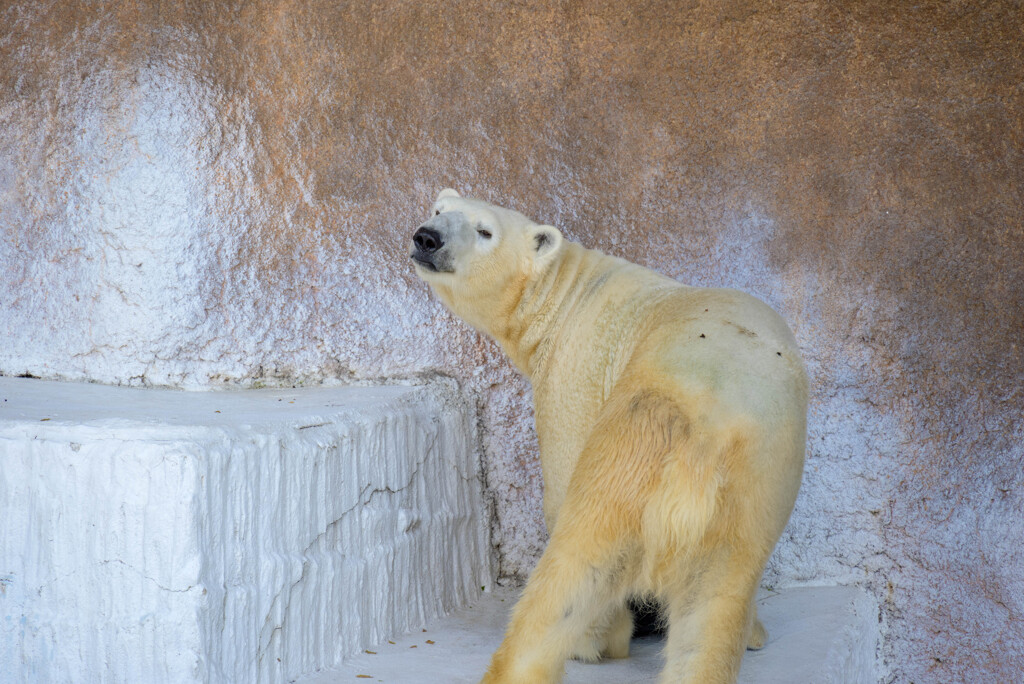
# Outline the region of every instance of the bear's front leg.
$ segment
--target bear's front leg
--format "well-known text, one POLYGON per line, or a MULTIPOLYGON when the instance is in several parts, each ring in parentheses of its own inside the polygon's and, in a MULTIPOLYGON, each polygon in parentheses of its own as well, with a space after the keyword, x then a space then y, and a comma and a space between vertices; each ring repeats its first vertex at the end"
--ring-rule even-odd
POLYGON ((634 625, 632 614, 624 603, 613 607, 590 628, 572 650, 571 658, 583 662, 596 662, 602 659, 622 659, 628 657, 634 625))

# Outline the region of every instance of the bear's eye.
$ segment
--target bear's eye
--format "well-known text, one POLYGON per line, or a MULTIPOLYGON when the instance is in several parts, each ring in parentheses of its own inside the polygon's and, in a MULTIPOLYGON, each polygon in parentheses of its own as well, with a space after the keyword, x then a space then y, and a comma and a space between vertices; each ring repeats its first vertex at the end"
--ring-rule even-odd
POLYGON ((493 236, 491 232, 482 228, 477 229, 478 236, 479 235, 485 239, 489 239, 493 236))
POLYGON ((436 209, 434 213, 435 216, 440 214, 442 212, 438 209, 436 209))

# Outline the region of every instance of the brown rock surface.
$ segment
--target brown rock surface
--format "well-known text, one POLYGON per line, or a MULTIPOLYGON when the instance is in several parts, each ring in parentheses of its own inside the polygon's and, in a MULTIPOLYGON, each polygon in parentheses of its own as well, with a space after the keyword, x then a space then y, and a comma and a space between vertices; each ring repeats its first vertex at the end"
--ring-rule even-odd
POLYGON ((663 2, 127 3, 111 6, 16 0, 0 8, 0 372, 117 383, 205 386, 448 373, 478 398, 503 573, 526 573, 543 544, 528 389, 492 346, 451 318, 414 277, 406 257, 408 237, 439 188, 449 185, 559 225, 570 237, 695 283, 737 286, 770 301, 793 323, 814 381, 806 487, 766 581, 858 581, 876 592, 888 635, 883 654, 892 681, 1015 681, 1024 669, 1024 446, 1024 12, 1018 3, 681 3, 663 2))

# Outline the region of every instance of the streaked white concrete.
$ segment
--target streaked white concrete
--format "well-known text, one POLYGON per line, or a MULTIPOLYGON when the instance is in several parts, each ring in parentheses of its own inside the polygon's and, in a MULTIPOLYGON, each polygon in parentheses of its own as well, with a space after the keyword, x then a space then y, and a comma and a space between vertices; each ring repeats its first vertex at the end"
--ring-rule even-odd
POLYGON ((0 683, 93 682, 238 682, 247 684, 281 682, 337 664, 346 656, 474 600, 492 577, 475 443, 475 419, 456 391, 446 383, 406 386, 189 393, 0 378, 0 683))

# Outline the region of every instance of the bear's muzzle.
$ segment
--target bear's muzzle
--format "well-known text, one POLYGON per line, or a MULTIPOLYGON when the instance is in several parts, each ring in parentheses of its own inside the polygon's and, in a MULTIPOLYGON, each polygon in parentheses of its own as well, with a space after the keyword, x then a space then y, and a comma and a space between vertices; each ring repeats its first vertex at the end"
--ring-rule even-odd
POLYGON ((444 241, 440 233, 436 230, 427 226, 421 226, 416 232, 412 239, 414 247, 411 257, 416 263, 430 271, 436 272, 440 270, 434 259, 437 253, 444 245, 444 241))

